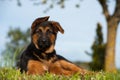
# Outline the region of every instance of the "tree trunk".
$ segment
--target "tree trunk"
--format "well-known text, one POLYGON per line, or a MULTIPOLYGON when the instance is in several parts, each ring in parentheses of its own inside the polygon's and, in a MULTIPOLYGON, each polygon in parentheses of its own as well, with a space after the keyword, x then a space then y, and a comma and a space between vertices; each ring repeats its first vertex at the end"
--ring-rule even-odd
POLYGON ((115 72, 116 73, 117 72, 115 64, 115 51, 116 41, 116 37, 118 24, 117 20, 115 18, 111 18, 113 19, 110 19, 107 21, 108 25, 107 40, 106 50, 105 61, 105 71, 110 72, 115 72))
POLYGON ((115 64, 115 54, 116 40, 117 28, 120 21, 120 0, 115 0, 116 4, 114 13, 112 14, 114 15, 110 15, 109 12, 107 2, 109 0, 98 0, 101 5, 102 9, 103 9, 103 13, 105 16, 105 18, 107 22, 107 27, 108 25, 107 30, 108 30, 107 35, 107 43, 106 47, 105 62, 105 71, 110 72, 117 72, 115 64))

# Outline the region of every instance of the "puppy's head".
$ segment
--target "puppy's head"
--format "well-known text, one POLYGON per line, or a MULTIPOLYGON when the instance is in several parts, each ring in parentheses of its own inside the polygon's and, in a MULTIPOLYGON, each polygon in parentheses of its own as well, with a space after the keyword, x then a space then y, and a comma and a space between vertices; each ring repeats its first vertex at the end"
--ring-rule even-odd
POLYGON ((54 21, 48 21, 49 17, 47 16, 48 17, 44 17, 36 19, 33 23, 31 27, 31 37, 32 41, 36 48, 40 50, 45 52, 46 53, 50 53, 54 50, 55 42, 58 31, 61 31, 59 32, 64 33, 64 31, 59 23, 54 21))

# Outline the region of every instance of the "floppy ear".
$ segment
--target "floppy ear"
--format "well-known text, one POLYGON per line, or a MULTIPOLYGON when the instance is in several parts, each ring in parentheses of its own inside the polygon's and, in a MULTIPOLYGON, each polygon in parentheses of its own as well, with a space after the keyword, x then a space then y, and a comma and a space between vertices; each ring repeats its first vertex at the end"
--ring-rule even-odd
POLYGON ((64 30, 58 22, 52 21, 51 22, 52 24, 55 28, 57 33, 59 31, 63 34, 64 34, 64 30))
POLYGON ((32 24, 31 28, 33 31, 35 27, 39 24, 45 21, 48 21, 49 17, 50 16, 46 16, 46 17, 37 18, 32 24))

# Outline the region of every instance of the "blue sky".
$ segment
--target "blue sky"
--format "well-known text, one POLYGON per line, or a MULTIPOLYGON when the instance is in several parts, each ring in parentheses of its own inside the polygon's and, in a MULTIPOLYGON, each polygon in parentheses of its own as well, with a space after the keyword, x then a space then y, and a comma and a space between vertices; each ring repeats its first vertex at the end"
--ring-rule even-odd
MULTIPOLYGON (((106 42, 106 35, 107 31, 105 19, 103 14, 102 16, 102 10, 97 0, 83 0, 80 4, 80 8, 75 8, 75 4, 80 1, 79 0, 75 0, 74 2, 71 0, 66 2, 65 5, 66 7, 63 9, 60 8, 60 6, 56 6, 52 9, 46 13, 43 13, 43 12, 47 7, 49 5, 37 6, 33 6, 33 3, 28 0, 21 0, 22 2, 22 6, 20 7, 17 6, 17 2, 15 1, 10 2, 10 1, 5 0, 4 2, 0 1, 0 29, 1 27, 0 36, 1 36, 0 40, 1 40, 0 46, 0 50, 1 52, 4 48, 5 42, 9 40, 6 38, 6 34, 9 29, 10 26, 14 27, 12 28, 19 27, 23 30, 25 30, 30 27, 33 21, 37 18, 43 16, 50 16, 50 20, 58 21, 61 25, 65 31, 65 34, 62 34, 58 33, 58 39, 57 37, 56 47, 55 47, 58 54, 62 55, 68 59, 72 61, 80 60, 81 61, 91 61, 91 57, 86 54, 85 55, 85 51, 91 52, 91 50, 90 48, 94 40, 95 36, 95 31, 97 22, 99 22, 102 24, 103 28, 104 38, 104 42, 106 42)), ((119 26, 117 35, 116 52, 116 65, 119 69, 120 67, 120 61, 119 63, 120 55, 119 57, 120 49, 120 24, 119 26)), ((112 0, 113 1, 108 4, 112 7, 109 7, 110 12, 112 15, 114 8, 114 1, 112 0)))

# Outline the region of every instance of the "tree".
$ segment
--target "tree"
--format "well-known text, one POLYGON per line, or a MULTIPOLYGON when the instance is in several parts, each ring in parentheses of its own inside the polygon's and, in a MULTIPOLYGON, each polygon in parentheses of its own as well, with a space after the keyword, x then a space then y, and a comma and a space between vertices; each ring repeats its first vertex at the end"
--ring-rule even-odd
POLYGON ((90 62, 90 67, 91 69, 96 71, 103 70, 104 70, 104 66, 103 63, 104 65, 105 53, 105 45, 107 44, 103 43, 103 38, 102 27, 100 23, 97 24, 96 34, 95 41, 94 40, 92 47, 91 45, 92 53, 93 54, 91 54, 87 52, 87 54, 89 54, 92 58, 92 62, 90 62))
POLYGON ((9 39, 9 40, 6 44, 6 48, 2 53, 2 55, 6 58, 7 56, 7 59, 11 59, 15 58, 15 60, 16 62, 11 65, 11 66, 15 66, 13 64, 15 64, 17 62, 18 58, 18 57, 23 49, 23 48, 27 46, 27 45, 30 41, 30 29, 26 30, 28 31, 23 31, 19 28, 15 28, 15 29, 10 28, 10 30, 8 32, 7 36, 9 39))
POLYGON ((118 25, 120 21, 120 0, 114 0, 116 1, 116 5, 114 13, 111 15, 110 14, 108 10, 107 1, 109 0, 98 0, 103 10, 103 13, 105 17, 107 24, 107 42, 106 47, 105 62, 105 71, 110 72, 116 72, 115 59, 115 52, 116 38, 118 25))

